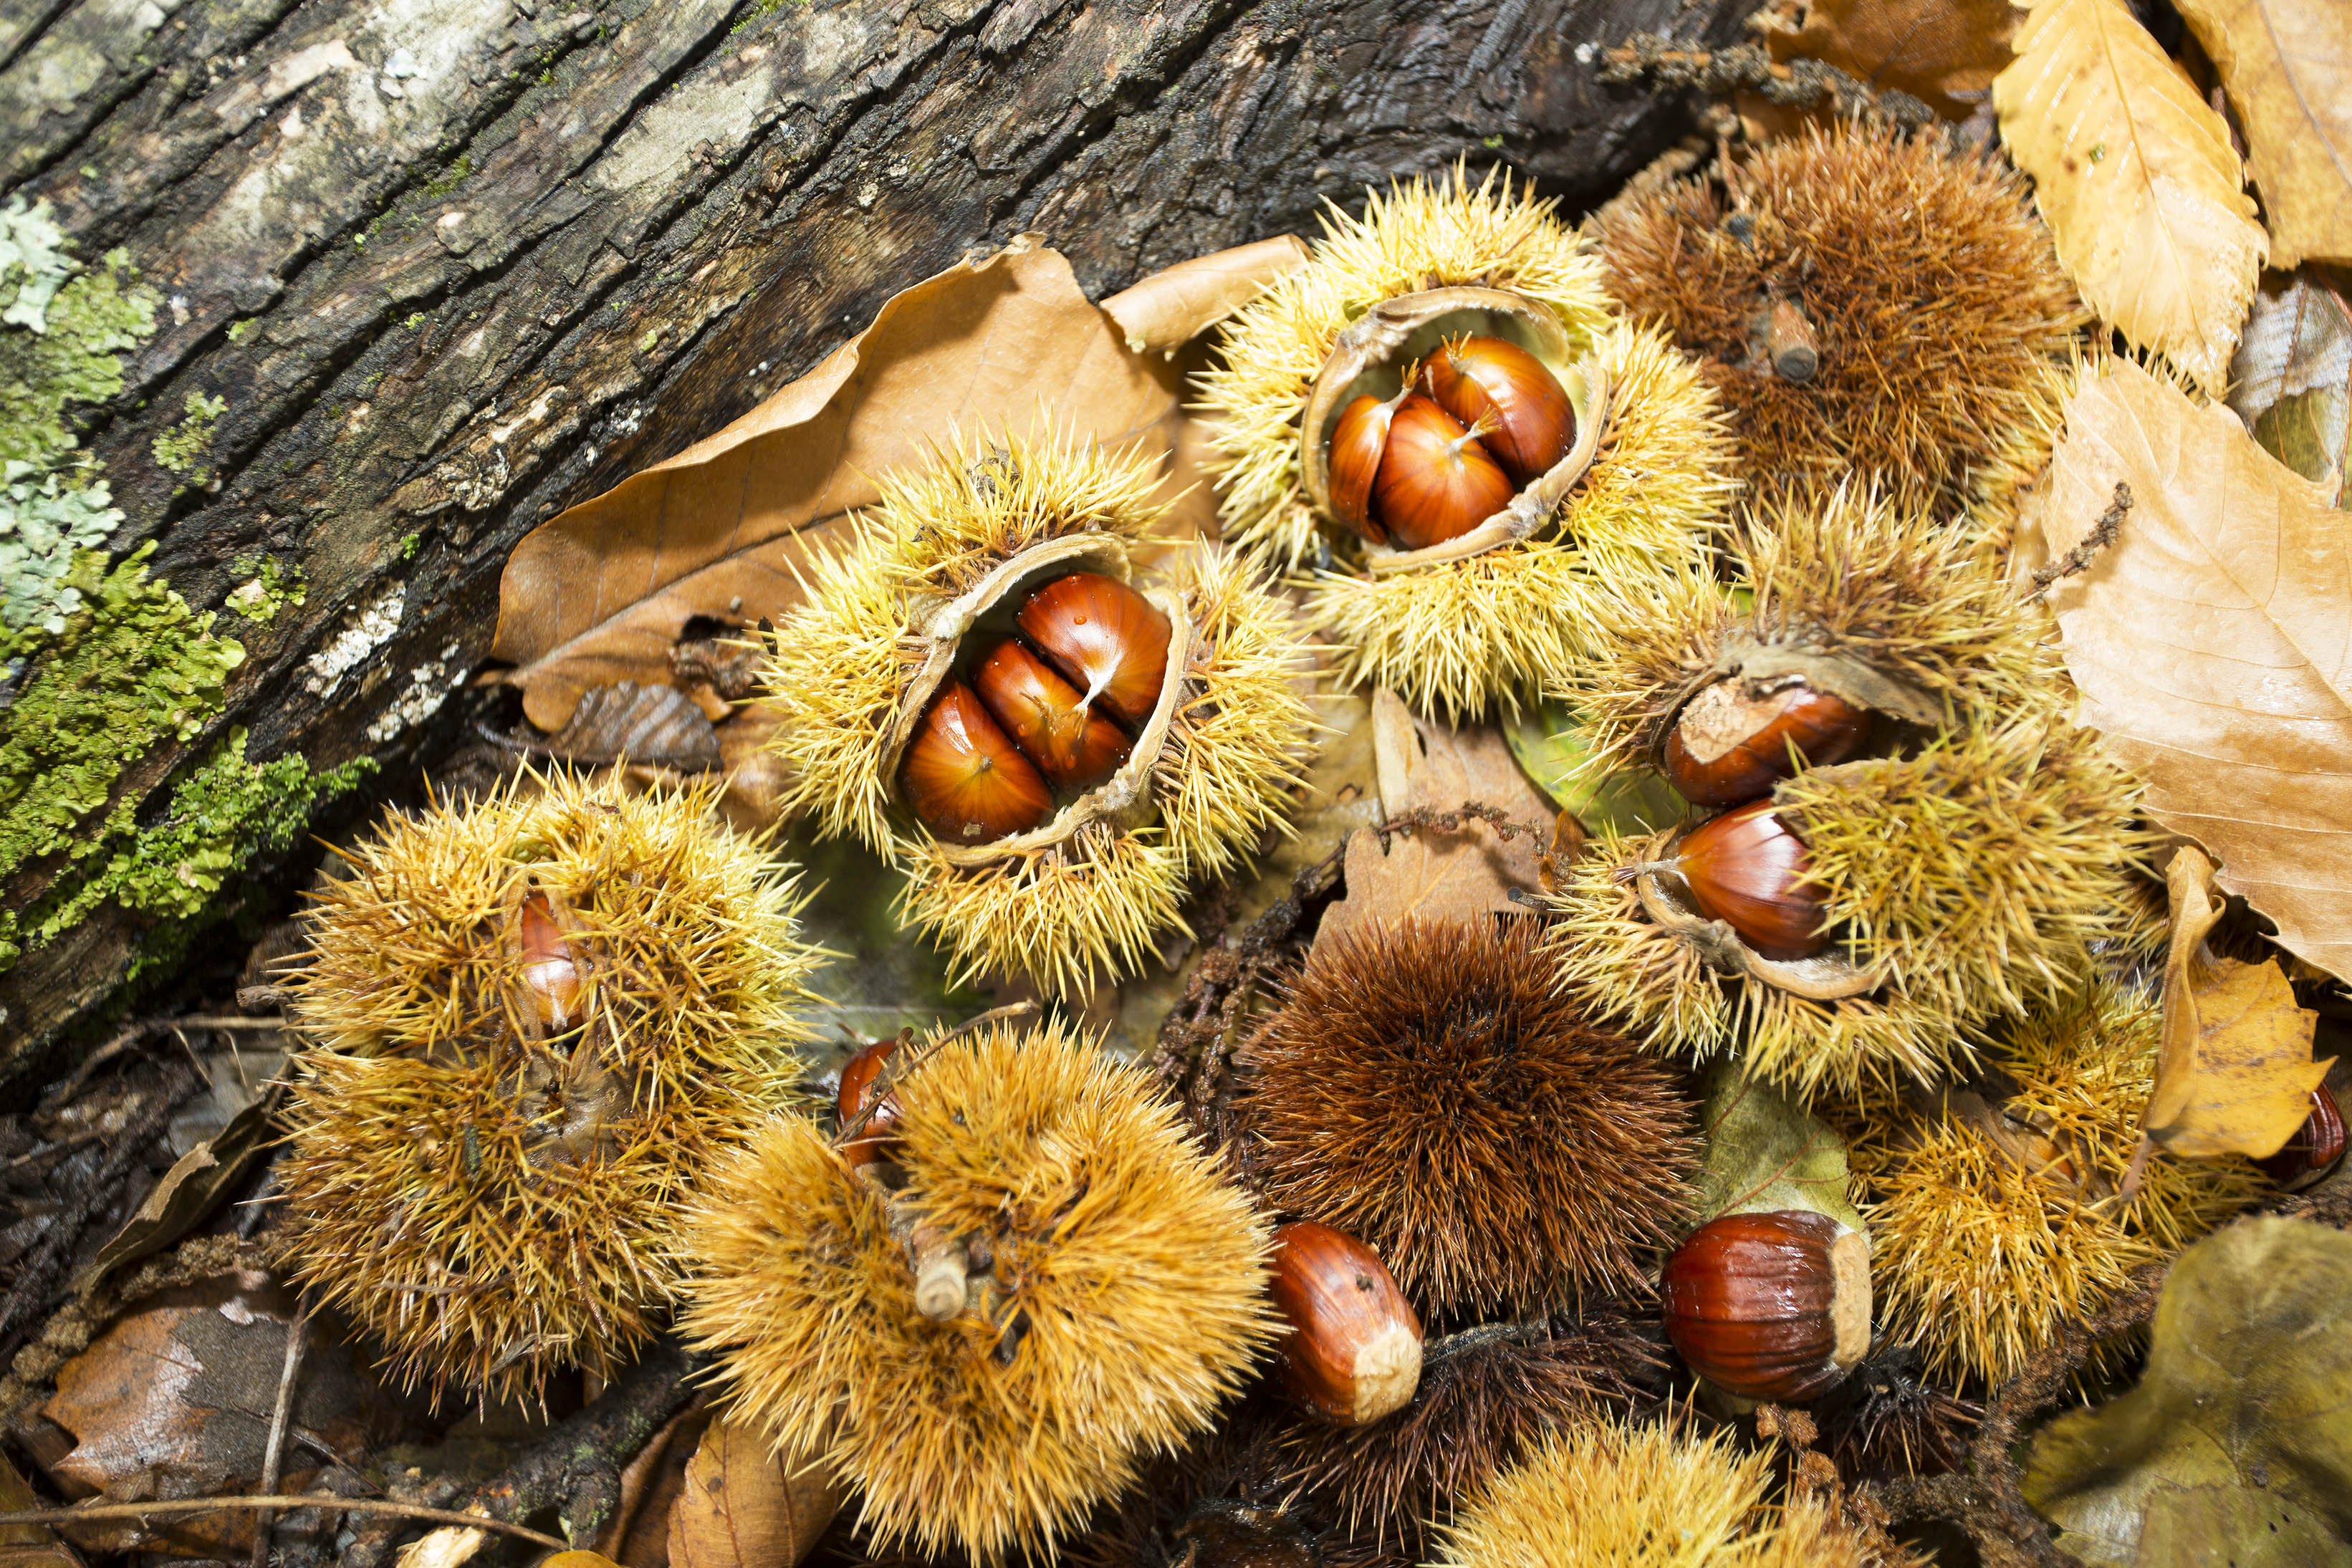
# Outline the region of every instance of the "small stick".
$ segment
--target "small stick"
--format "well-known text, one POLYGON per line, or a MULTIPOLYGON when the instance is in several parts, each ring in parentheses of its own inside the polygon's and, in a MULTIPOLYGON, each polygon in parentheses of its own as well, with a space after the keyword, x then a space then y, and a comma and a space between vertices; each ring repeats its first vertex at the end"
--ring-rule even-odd
POLYGON ((1811 322, 1796 304, 1785 298, 1774 298, 1769 305, 1766 345, 1771 367, 1783 380, 1801 383, 1811 380, 1819 369, 1819 337, 1811 322))
POLYGON ((917 1226, 910 1233, 908 1245, 914 1255, 915 1294, 918 1310, 925 1317, 936 1322, 946 1322, 961 1313, 966 1303, 969 1275, 969 1253, 961 1239, 931 1226, 917 1226))
MULTIPOLYGON (((299 1370, 306 1350, 308 1303, 300 1301, 290 1326, 281 1375, 265 1448, 259 1490, 263 1494, 275 1494, 279 1481, 281 1458, 299 1370)), ((257 1514, 250 1568, 268 1568, 270 1544, 276 1519, 275 1510, 264 1509, 257 1514)))
POLYGON ((2086 570, 2100 550, 2114 544, 2123 519, 2135 503, 2130 485, 2119 481, 2114 487, 2113 501, 2083 540, 2054 563, 2033 570, 2032 577, 2037 591, 2027 601, 2042 598, 2058 580, 2086 570))
POLYGON ((295 1494, 158 1500, 0 1513, 0 1527, 28 1525, 68 1525, 90 1521, 144 1519, 158 1515, 182 1515, 247 1509, 320 1509, 349 1513, 390 1515, 509 1534, 559 1552, 571 1550, 570 1543, 530 1528, 483 1515, 385 1500, 348 1499, 330 1494, 295 1494))

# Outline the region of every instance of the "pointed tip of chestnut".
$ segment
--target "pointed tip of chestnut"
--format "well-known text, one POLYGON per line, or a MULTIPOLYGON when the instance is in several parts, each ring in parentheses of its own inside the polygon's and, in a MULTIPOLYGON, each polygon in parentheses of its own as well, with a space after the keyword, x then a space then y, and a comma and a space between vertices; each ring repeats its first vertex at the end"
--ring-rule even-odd
POLYGON ((1464 535, 1508 505, 1517 487, 1476 437, 1433 400, 1417 392, 1404 396, 1391 417, 1388 444, 1373 483, 1375 517, 1396 542, 1412 550, 1427 548, 1464 535))
POLYGON ((1871 1282, 1867 1236, 1826 1216, 1803 1209, 1723 1216, 1698 1228, 1671 1254, 1660 1276, 1667 1335, 1691 1369, 1729 1393, 1748 1398, 1801 1402, 1823 1394, 1867 1355, 1871 1342, 1871 1282))
POLYGON ((1278 1229, 1271 1295, 1293 1331, 1284 1343, 1283 1382, 1295 1396, 1323 1418, 1343 1426, 1363 1426, 1382 1419, 1410 1402, 1419 1385, 1423 1362, 1423 1333, 1417 1317, 1376 1252, 1347 1233, 1312 1221, 1297 1221, 1278 1229))
POLYGON ((1132 727, 1147 725, 1157 707, 1168 675, 1168 658, 1171 627, 1168 618, 1142 594, 1117 579, 1081 571, 1045 583, 1024 603, 1016 617, 1020 630, 1062 675, 1077 686, 1086 700, 1097 701, 1132 727))
POLYGON ((1075 792, 1090 789, 1110 777, 1130 754, 1130 741, 1107 716, 1087 707, 1078 690, 1018 642, 1008 638, 999 643, 972 670, 972 684, 981 701, 1008 734, 1015 747, 1058 787, 1075 792))
POLYGON ((1465 336, 1445 341, 1422 366, 1422 380, 1434 400, 1465 427, 1486 422, 1485 446, 1516 486, 1528 485, 1559 463, 1574 444, 1576 423, 1573 408, 1561 383, 1539 360, 1514 342, 1495 337, 1465 336))
POLYGON ((1686 799, 1704 807, 1737 807, 1758 800, 1803 766, 1827 766, 1844 760, 1867 742, 1875 716, 1833 695, 1800 684, 1758 693, 1736 677, 1705 686, 1683 708, 1666 739, 1662 760, 1668 781, 1686 799))

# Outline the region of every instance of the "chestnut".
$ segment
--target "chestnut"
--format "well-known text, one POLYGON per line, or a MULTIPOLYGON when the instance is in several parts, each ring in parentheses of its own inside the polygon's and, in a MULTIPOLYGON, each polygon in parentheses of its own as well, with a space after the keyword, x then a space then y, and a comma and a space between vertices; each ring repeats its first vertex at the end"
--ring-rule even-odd
POLYGON ((544 894, 533 893, 526 897, 520 908, 519 938, 522 959, 522 981, 526 997, 542 1027, 560 1032, 572 1029, 577 1009, 580 976, 569 946, 555 919, 551 903, 544 894))
POLYGON ((2298 1190, 2321 1181, 2342 1160, 2346 1148, 2346 1128, 2336 1100, 2323 1082, 2311 1092, 2312 1108, 2304 1124, 2276 1153, 2255 1163, 2273 1180, 2290 1190, 2298 1190))
POLYGON ((864 1118, 862 1128, 840 1146, 844 1157, 853 1167, 892 1157, 898 1142, 895 1130, 901 1110, 894 1096, 877 1102, 883 1068, 901 1040, 893 1037, 866 1045, 844 1066, 836 1095, 836 1112, 839 1129, 845 1134, 864 1118))
POLYGON ((1803 841, 1777 816, 1768 798, 1705 822, 1686 833, 1675 847, 1674 862, 1704 915, 1728 924, 1760 956, 1782 960, 1809 957, 1828 946, 1825 898, 1806 880, 1811 860, 1803 841))
POLYGON ((1113 722, 1087 706, 1077 690, 1019 643, 1008 639, 995 646, 973 672, 973 685, 981 701, 1009 734, 1015 746, 1056 786, 1074 792, 1089 789, 1108 779, 1128 757, 1131 744, 1113 722))
POLYGON ((1277 1229, 1271 1296, 1292 1330, 1284 1342, 1283 1383, 1294 1396, 1316 1414, 1340 1426, 1362 1426, 1377 1421, 1409 1403, 1419 1384, 1423 1340, 1418 1318, 1376 1252, 1351 1235, 1317 1222, 1301 1220, 1277 1229))
POLYGON ((1081 686, 1086 706, 1098 698, 1116 716, 1139 727, 1150 719, 1168 675, 1167 658, 1171 629, 1168 619, 1139 591, 1113 579, 1092 573, 1073 573, 1044 586, 1024 603, 1016 617, 1021 631, 1065 677, 1081 686))
POLYGON ((1835 695, 1799 683, 1759 696, 1748 695, 1738 680, 1725 680, 1704 688, 1685 706, 1666 739, 1663 759, 1667 780, 1686 799, 1704 807, 1733 807, 1757 800, 1803 766, 1827 766, 1844 759, 1861 747, 1870 735, 1874 715, 1835 695))
POLYGON ((1396 543, 1409 549, 1425 549, 1466 533, 1508 504, 1517 488, 1475 434, 1433 401, 1417 392, 1402 399, 1391 418, 1388 442, 1372 486, 1377 519, 1396 543))
POLYGON ((1482 444, 1517 486, 1530 484, 1559 463, 1575 443, 1575 415, 1564 388, 1542 363, 1520 346, 1500 338, 1465 335, 1446 341, 1423 364, 1421 377, 1432 398, 1462 425, 1483 429, 1482 444))
POLYGON ((1872 1334, 1868 1238, 1828 1216, 1802 1209, 1724 1216, 1698 1228, 1669 1257, 1661 1277, 1664 1318, 1669 1338, 1690 1368, 1731 1394, 1755 1399, 1802 1402, 1829 1389, 1866 1355, 1872 1334))
POLYGON ((1360 395, 1345 406, 1335 426, 1328 455, 1329 489, 1332 507, 1341 521, 1376 545, 1388 543, 1387 532, 1370 512, 1373 484, 1387 444, 1393 413, 1404 392, 1385 402, 1368 394, 1360 395))
POLYGON ((907 748, 901 768, 902 791, 918 818, 938 837, 959 844, 982 843, 1037 827, 1052 811, 1052 798, 1043 775, 1016 747, 967 685, 951 683, 927 707, 907 748))

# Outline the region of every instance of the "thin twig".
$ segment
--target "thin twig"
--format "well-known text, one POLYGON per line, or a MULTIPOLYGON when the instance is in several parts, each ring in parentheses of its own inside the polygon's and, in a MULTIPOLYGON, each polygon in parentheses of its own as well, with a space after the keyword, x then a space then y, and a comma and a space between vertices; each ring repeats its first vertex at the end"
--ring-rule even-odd
POLYGON ((2082 541, 2052 564, 2035 570, 2031 575, 2037 591, 2027 598, 2029 603, 2044 596, 2058 580, 2087 570, 2101 550, 2114 545, 2122 521, 2135 503, 2129 484, 2119 482, 2114 487, 2112 502, 2082 541))
MULTIPOLYGON (((266 1494, 275 1492, 279 1481, 281 1458, 299 1370, 303 1358, 307 1338, 308 1302, 300 1301, 289 1328, 280 1380, 264 1452, 259 1490, 266 1494)), ((270 1542, 276 1519, 274 1511, 263 1510, 257 1520, 250 1568, 268 1568, 270 1542)))
POLYGON ((45 1095, 40 1104, 46 1110, 68 1102, 97 1068, 153 1035, 178 1029, 203 1028, 227 1030, 277 1030, 286 1028, 283 1019, 237 1015, 200 1015, 152 1018, 132 1023, 83 1060, 73 1074, 63 1083, 45 1095))
POLYGON ((28 1525, 52 1526, 115 1520, 141 1520, 158 1515, 183 1515, 247 1509, 289 1510, 316 1508, 331 1511, 396 1516, 512 1535, 557 1551, 570 1550, 570 1543, 528 1527, 483 1515, 385 1500, 344 1498, 331 1494, 293 1494, 158 1500, 0 1513, 0 1527, 28 1525))

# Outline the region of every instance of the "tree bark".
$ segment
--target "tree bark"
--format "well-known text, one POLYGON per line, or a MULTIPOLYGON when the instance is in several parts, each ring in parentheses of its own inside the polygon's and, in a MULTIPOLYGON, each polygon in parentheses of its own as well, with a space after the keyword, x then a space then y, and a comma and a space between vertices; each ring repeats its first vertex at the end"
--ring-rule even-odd
MULTIPOLYGON (((427 666, 463 675, 488 647, 501 564, 530 527, 721 426, 814 362, 900 287, 1023 231, 1043 232, 1097 298, 1183 257, 1286 231, 1311 232, 1322 202, 1360 203, 1362 186, 1468 161, 1513 167, 1577 207, 1593 203, 1690 126, 1688 102, 1597 82, 1598 50, 1639 29, 1723 42, 1752 0, 7 0, 0 7, 0 182, 51 206, 85 260, 119 246, 163 299, 154 333, 125 355, 126 390, 81 433, 127 515, 109 549, 157 540, 154 568, 195 609, 218 608, 259 555, 303 573, 307 598, 266 626, 223 617, 247 653, 205 731, 125 770, 116 794, 154 815, 178 769, 241 725, 254 760, 299 753, 321 768, 372 752, 402 779, 447 744, 459 704, 409 724, 397 707, 427 666), (224 401, 196 486, 154 454, 196 393, 224 401), (309 661, 356 634, 366 663, 332 681, 309 661)), ((144 922, 109 904, 0 977, 0 1086, 33 1071, 118 985, 144 922)), ((54 862, 21 869, 4 894, 19 907, 61 869, 54 862)))

